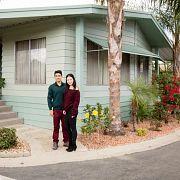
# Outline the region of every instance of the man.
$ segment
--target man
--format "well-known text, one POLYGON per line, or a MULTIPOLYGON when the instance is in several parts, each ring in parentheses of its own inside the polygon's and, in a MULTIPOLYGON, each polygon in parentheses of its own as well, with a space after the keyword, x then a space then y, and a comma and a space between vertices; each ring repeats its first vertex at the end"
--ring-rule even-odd
POLYGON ((52 149, 57 151, 59 139, 59 135, 60 119, 61 121, 62 129, 64 146, 67 147, 68 145, 68 135, 65 124, 63 114, 63 99, 66 86, 66 84, 62 82, 62 71, 60 70, 58 70, 54 72, 55 81, 56 82, 49 86, 48 90, 48 94, 47 98, 49 110, 50 110, 50 114, 53 118, 54 129, 53 132, 53 145, 52 149))

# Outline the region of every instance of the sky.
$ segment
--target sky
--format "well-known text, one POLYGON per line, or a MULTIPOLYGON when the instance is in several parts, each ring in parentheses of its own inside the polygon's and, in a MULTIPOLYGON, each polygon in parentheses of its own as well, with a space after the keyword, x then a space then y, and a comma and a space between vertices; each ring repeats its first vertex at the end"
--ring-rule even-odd
POLYGON ((1 0, 0 4, 0 8, 2 9, 15 8, 32 7, 36 7, 49 6, 64 6, 68 5, 85 4, 90 4, 94 3, 94 0, 1 0))
MULTIPOLYGON (((34 7, 51 6, 59 6, 74 5, 91 4, 92 4, 96 1, 94 0, 0 0, 0 9, 18 8, 29 7, 34 7)), ((140 5, 142 1, 149 1, 147 0, 129 0, 131 1, 135 4, 139 4, 140 5)))

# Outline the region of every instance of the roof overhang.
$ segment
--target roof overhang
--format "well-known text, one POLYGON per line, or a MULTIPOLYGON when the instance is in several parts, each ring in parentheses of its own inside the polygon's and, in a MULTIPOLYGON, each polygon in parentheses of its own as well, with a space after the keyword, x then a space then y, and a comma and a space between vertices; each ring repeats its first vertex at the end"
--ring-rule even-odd
MULTIPOLYGON (((103 18, 101 17, 106 17, 107 13, 107 8, 106 6, 102 6, 96 5, 90 4, 92 5, 81 5, 69 6, 47 7, 28 8, 10 9, 0 9, 0 30, 7 27, 18 24, 44 18, 46 17, 59 16, 79 16, 96 17, 103 18)), ((138 23, 141 28, 141 29, 149 43, 152 47, 158 47, 156 48, 162 47, 167 47, 172 48, 172 44, 157 21, 151 13, 142 12, 130 10, 125 10, 125 19, 135 19, 138 23)))
POLYGON ((127 10, 125 14, 126 19, 131 19, 136 20, 136 21, 140 27, 147 40, 153 48, 166 47, 172 48, 172 43, 165 33, 164 31, 152 13, 143 12, 131 11, 133 10, 129 11, 127 10))
POLYGON ((51 16, 61 16, 80 15, 90 15, 94 14, 99 15, 103 15, 103 16, 107 15, 107 8, 103 6, 93 5, 76 5, 74 6, 66 6, 48 7, 44 7, 28 8, 10 9, 0 9, 0 24, 1 26, 1 22, 6 21, 6 22, 11 19, 21 20, 21 18, 28 20, 26 19, 28 18, 39 18, 51 16))
MULTIPOLYGON (((162 61, 163 61, 161 57, 159 55, 152 52, 148 50, 141 47, 128 44, 122 44, 122 51, 123 53, 127 53, 137 55, 148 57, 150 57, 161 60, 162 61)), ((85 36, 86 38, 95 43, 98 45, 99 45, 105 50, 109 49, 108 48, 108 40, 106 39, 100 39, 88 36, 85 36)))

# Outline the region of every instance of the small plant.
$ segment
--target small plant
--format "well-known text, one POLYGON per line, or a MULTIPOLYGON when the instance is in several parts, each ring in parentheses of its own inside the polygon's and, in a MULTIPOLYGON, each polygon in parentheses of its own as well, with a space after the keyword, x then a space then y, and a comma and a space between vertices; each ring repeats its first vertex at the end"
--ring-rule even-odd
POLYGON ((152 117, 151 125, 154 126, 154 130, 158 131, 161 129, 159 129, 162 125, 163 120, 166 124, 168 117, 168 112, 165 106, 163 106, 161 102, 156 102, 153 107, 152 111, 151 112, 151 119, 152 117))
POLYGON ((103 118, 105 118, 103 120, 104 124, 103 122, 104 126, 104 129, 108 129, 111 123, 111 121, 109 117, 109 109, 110 108, 106 107, 104 109, 104 114, 103 118))
POLYGON ((0 88, 4 88, 5 84, 5 78, 0 77, 0 88))
POLYGON ((176 111, 178 112, 175 112, 176 119, 178 120, 178 123, 180 123, 180 110, 176 111))
POLYGON ((90 134, 96 131, 97 125, 98 127, 98 122, 96 117, 98 112, 97 113, 96 108, 91 106, 92 105, 87 104, 84 110, 83 110, 85 114, 84 115, 84 119, 82 120, 85 125, 84 124, 81 128, 82 133, 85 134, 90 134))
POLYGON ((0 128, 0 150, 4 149, 8 149, 16 145, 17 143, 17 141, 16 130, 12 128, 0 128))
POLYGON ((138 79, 134 82, 128 82, 127 85, 128 85, 130 89, 132 94, 131 99, 131 117, 133 125, 133 130, 135 133, 135 123, 138 123, 140 119, 142 121, 143 119, 149 115, 148 106, 152 104, 157 98, 157 90, 155 86, 148 84, 146 84, 144 79, 140 77, 139 79, 138 79))
POLYGON ((99 103, 98 102, 96 106, 92 106, 87 104, 84 110, 84 117, 86 117, 82 120, 84 124, 81 128, 82 133, 85 134, 90 134, 94 132, 103 132, 107 130, 108 129, 111 122, 109 116, 109 108, 107 107, 103 108, 101 104, 99 103))
POLYGON ((144 104, 140 104, 138 109, 137 112, 137 116, 138 122, 141 121, 142 122, 149 117, 150 113, 150 105, 149 107, 148 103, 145 102, 144 104))
POLYGON ((136 132, 137 136, 145 136, 147 133, 147 129, 143 128, 140 128, 136 129, 136 132))

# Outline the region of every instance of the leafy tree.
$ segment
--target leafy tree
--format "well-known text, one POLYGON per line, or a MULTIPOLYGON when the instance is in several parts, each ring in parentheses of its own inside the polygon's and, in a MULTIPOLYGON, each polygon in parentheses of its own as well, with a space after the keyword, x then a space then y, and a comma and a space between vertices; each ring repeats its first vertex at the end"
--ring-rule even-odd
POLYGON ((180 1, 178 0, 152 0, 151 2, 157 3, 159 8, 158 9, 157 17, 163 27, 169 30, 173 37, 173 72, 175 76, 180 77, 180 1))

